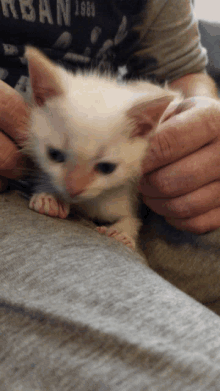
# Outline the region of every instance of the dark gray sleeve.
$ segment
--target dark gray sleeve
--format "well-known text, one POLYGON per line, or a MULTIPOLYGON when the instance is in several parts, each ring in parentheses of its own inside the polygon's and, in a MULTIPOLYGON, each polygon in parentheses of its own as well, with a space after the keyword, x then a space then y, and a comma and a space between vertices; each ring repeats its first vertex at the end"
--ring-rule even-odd
POLYGON ((147 57, 156 59, 157 63, 151 70, 146 72, 146 76, 154 75, 158 79, 175 80, 186 74, 191 73, 204 71, 207 64, 207 58, 206 51, 201 45, 197 22, 194 16, 191 0, 168 0, 164 1, 158 0, 149 0, 147 3, 146 11, 143 15, 142 22, 137 28, 139 31, 141 39, 142 49, 135 55, 143 58, 147 57))
POLYGON ((59 220, 38 214, 28 209, 26 201, 12 194, 0 196, 0 244, 1 292, 0 323, 1 339, 0 390, 5 391, 19 390, 26 391, 120 391, 149 391, 220 390, 220 322, 219 317, 171 285, 160 277, 145 264, 144 259, 112 239, 101 236, 91 228, 83 225, 76 220, 59 220))

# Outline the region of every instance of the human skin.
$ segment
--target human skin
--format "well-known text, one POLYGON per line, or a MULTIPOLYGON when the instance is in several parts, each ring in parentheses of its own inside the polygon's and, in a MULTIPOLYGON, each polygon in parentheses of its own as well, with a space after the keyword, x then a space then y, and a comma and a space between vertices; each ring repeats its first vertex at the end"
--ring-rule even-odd
POLYGON ((0 81, 0 128, 3 132, 0 132, 0 191, 4 190, 7 186, 7 178, 17 178, 21 176, 25 167, 25 162, 18 146, 22 144, 26 137, 28 126, 29 112, 29 108, 19 93, 2 81, 0 81))
POLYGON ((153 210, 164 217, 172 225, 181 230, 186 230, 200 234, 220 227, 220 124, 220 104, 215 84, 211 78, 204 73, 187 75, 171 83, 171 87, 181 90, 186 98, 184 104, 180 106, 176 114, 161 124, 157 132, 151 140, 151 146, 143 165, 143 171, 144 175, 140 187, 144 202, 153 210))

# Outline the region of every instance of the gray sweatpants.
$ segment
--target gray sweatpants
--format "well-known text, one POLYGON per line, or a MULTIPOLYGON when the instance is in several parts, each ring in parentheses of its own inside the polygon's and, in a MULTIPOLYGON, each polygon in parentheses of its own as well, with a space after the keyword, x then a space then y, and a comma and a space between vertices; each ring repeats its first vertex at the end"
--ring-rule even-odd
POLYGON ((145 257, 133 253, 115 240, 99 235, 93 228, 76 219, 60 220, 40 215, 28 209, 27 201, 14 194, 0 195, 0 280, 1 298, 0 391, 132 391, 137 390, 180 391, 191 390, 220 391, 220 317, 189 295, 217 310, 220 293, 219 281, 220 267, 218 259, 220 246, 219 232, 200 236, 181 233, 168 226, 161 218, 151 213, 147 216, 142 233, 142 247, 151 267, 146 266, 145 257), (185 291, 188 295, 176 288, 173 284, 185 291))

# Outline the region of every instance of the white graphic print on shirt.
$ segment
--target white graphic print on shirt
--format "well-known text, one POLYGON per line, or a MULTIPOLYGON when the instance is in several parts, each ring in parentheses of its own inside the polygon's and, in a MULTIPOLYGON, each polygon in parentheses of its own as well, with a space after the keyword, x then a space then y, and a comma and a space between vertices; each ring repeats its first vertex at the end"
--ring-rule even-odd
POLYGON ((0 16, 1 20, 0 31, 0 54, 2 58, 0 73, 0 78, 13 87, 28 99, 29 95, 29 86, 26 62, 23 56, 24 47, 27 43, 40 48, 55 61, 74 71, 79 68, 97 68, 101 71, 108 70, 119 74, 123 68, 123 76, 132 75, 139 77, 139 69, 146 70, 146 62, 139 65, 140 60, 138 57, 134 58, 133 54, 140 49, 140 44, 138 33, 132 30, 132 25, 137 22, 137 18, 148 0, 137 0, 133 1, 123 0, 72 0, 0 0, 0 16), (7 37, 5 32, 7 29, 7 37))

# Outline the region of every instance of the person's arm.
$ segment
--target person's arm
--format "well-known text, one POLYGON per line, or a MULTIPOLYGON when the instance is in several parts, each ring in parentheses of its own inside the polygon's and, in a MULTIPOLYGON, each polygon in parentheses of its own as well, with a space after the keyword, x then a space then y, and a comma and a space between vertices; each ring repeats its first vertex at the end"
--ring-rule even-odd
POLYGON ((154 0, 149 0, 146 5, 146 11, 141 21, 136 27, 137 32, 139 33, 140 39, 139 49, 134 54, 134 58, 138 57, 139 61, 142 65, 142 69, 138 69, 140 77, 151 78, 156 81, 162 82, 165 81, 172 82, 180 79, 186 75, 205 72, 205 67, 208 61, 207 56, 206 49, 202 47, 198 28, 198 24, 194 15, 191 0, 154 0))
POLYGON ((183 92, 185 100, 173 116, 161 124, 157 132, 151 139, 151 144, 143 164, 143 177, 140 188, 145 203, 155 212, 165 217, 166 220, 177 228, 198 233, 202 233, 220 227, 220 154, 220 103, 214 81, 205 72, 205 67, 207 63, 206 51, 201 44, 197 23, 194 17, 192 5, 190 0, 169 0, 163 3, 163 7, 158 8, 161 1, 149 0, 149 6, 143 24, 140 29, 142 48, 137 54, 142 58, 152 57, 156 60, 155 65, 149 72, 146 68, 146 76, 155 76, 157 81, 166 80, 170 86, 183 92))

